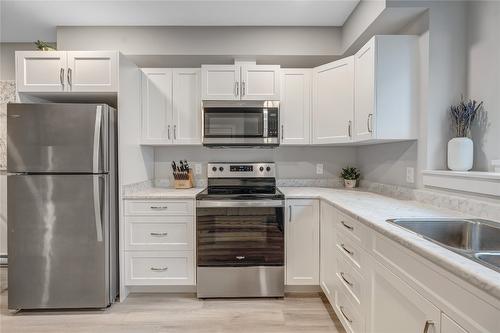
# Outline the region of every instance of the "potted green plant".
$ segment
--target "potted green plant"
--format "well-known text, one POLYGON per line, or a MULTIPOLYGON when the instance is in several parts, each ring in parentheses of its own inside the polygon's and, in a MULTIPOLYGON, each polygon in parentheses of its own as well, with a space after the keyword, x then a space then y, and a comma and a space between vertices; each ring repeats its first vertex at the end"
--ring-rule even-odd
POLYGON ((348 166, 348 167, 342 169, 341 176, 344 180, 344 186, 347 188, 355 188, 357 183, 357 181, 360 177, 360 172, 357 168, 348 166))
POLYGON ((470 138, 470 133, 471 127, 483 106, 483 102, 478 103, 477 101, 473 100, 464 101, 463 97, 458 105, 450 107, 450 114, 452 126, 455 136, 448 143, 448 151, 447 156, 448 164, 448 168, 455 171, 469 171, 473 166, 473 142, 470 138))

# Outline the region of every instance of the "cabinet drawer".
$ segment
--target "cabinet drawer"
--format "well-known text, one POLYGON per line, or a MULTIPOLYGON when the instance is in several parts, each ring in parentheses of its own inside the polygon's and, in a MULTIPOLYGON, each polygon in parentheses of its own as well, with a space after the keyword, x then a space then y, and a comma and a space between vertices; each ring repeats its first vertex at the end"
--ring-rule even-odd
POLYGON ((343 257, 350 263, 354 265, 356 269, 360 271, 364 265, 365 255, 359 243, 354 241, 343 232, 338 232, 337 235, 336 247, 340 252, 343 257))
POLYGON ((362 223, 343 213, 339 212, 338 214, 337 227, 339 230, 343 231, 348 234, 356 241, 364 247, 368 244, 369 234, 369 230, 362 223))
POLYGON ((192 250, 193 241, 194 235, 192 217, 188 216, 162 217, 151 216, 151 217, 132 217, 126 219, 126 227, 125 231, 126 241, 125 245, 127 250, 192 250))
POLYGON ((194 211, 194 204, 193 200, 159 200, 151 201, 133 200, 125 201, 125 215, 192 215, 194 211))
POLYGON ((193 255, 193 251, 149 252, 141 251, 134 252, 130 251, 125 253, 126 267, 126 285, 194 285, 194 276, 193 255))
POLYGON ((335 309, 337 313, 338 317, 344 325, 344 327, 348 333, 357 333, 364 332, 364 322, 363 317, 361 313, 358 309, 347 297, 341 289, 336 290, 335 305, 335 309))
POLYGON ((337 268, 336 275, 339 281, 339 284, 344 285, 348 295, 357 305, 361 305, 362 300, 363 290, 364 283, 363 278, 360 273, 355 270, 353 265, 349 263, 344 259, 344 255, 338 252, 337 259, 337 268))

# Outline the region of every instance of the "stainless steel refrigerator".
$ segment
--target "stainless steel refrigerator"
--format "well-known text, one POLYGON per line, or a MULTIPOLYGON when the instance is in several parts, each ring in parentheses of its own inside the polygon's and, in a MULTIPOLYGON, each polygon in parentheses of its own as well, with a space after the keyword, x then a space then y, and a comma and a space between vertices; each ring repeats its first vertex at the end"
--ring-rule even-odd
POLYGON ((8 271, 8 309, 105 308, 115 300, 118 290, 117 233, 117 187, 116 110, 106 105, 98 104, 9 104, 7 110, 7 163, 8 271))

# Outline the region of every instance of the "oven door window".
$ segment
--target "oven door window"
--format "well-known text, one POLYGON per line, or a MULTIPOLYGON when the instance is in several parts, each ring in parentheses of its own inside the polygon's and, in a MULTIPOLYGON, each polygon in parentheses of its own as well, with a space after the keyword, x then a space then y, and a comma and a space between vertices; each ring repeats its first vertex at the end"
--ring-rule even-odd
POLYGON ((284 240, 283 217, 283 208, 270 207, 262 208, 252 207, 254 208, 197 208, 197 266, 221 267, 250 266, 282 266, 284 262, 284 240))
POLYGON ((204 111, 204 137, 222 138, 257 137, 263 137, 264 133, 263 113, 261 108, 238 108, 237 110, 224 108, 206 108, 204 111))

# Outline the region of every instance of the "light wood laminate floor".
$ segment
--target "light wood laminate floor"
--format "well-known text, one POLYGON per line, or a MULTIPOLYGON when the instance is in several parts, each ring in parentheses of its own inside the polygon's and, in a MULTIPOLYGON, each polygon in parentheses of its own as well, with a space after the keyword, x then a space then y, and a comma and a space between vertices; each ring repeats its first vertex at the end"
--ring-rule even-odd
POLYGON ((130 295, 124 303, 117 303, 107 310, 89 311, 24 311, 14 314, 7 310, 7 291, 0 293, 0 333, 31 332, 29 333, 48 332, 55 333, 60 332, 80 333, 85 332, 107 333, 124 332, 150 333, 171 332, 230 333, 266 332, 341 333, 345 332, 327 301, 317 293, 304 295, 296 294, 288 296, 283 299, 249 299, 199 300, 193 295, 141 294, 130 295))

